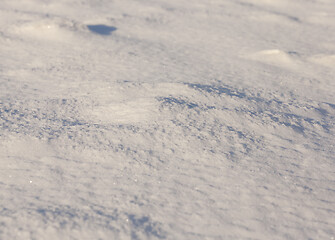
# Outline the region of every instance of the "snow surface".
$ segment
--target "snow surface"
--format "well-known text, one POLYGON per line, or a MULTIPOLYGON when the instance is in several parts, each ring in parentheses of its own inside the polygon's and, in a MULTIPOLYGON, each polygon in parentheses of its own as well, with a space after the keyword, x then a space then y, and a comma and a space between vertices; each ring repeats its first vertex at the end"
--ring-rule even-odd
POLYGON ((335 234, 335 25, 335 0, 128 0, 1 0, 0 15, 0 239, 278 239, 335 239, 335 234))

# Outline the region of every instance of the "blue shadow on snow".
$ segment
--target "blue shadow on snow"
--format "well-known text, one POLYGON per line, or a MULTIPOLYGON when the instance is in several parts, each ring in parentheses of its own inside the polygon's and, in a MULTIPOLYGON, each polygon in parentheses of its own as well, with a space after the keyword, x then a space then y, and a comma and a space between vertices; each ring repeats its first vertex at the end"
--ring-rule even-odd
POLYGON ((96 34, 103 35, 111 35, 112 32, 117 30, 117 28, 112 26, 109 26, 100 24, 98 25, 87 25, 87 28, 92 32, 96 34))

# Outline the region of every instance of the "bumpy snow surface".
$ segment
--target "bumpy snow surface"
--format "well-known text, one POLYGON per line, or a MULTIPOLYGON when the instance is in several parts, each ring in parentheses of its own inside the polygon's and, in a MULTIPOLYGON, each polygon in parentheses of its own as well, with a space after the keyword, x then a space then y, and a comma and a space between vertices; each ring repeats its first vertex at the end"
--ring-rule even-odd
POLYGON ((196 239, 335 239, 335 0, 79 0, 1 0, 0 9, 0 240, 20 239, 196 239))

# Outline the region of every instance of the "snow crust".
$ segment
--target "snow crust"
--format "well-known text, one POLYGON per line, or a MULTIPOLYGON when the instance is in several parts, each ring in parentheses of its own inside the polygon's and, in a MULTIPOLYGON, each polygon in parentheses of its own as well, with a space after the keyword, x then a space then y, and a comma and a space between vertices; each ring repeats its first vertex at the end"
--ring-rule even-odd
POLYGON ((335 2, 331 0, 191 0, 118 0, 1 0, 0 12, 0 239, 335 239, 335 81, 335 2))

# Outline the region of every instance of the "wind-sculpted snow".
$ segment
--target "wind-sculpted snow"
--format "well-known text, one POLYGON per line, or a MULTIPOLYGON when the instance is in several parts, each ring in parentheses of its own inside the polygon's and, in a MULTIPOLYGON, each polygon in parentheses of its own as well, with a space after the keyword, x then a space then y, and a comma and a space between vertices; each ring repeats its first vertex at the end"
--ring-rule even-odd
POLYGON ((136 1, 80 1, 4 0, 0 9, 0 239, 333 239, 335 220, 334 127, 335 117, 334 52, 335 26, 333 22, 335 5, 332 1, 270 1, 266 0, 220 1, 136 1))
POLYGON ((166 236, 160 226, 162 224, 152 221, 149 217, 143 216, 137 216, 133 214, 121 213, 116 209, 112 211, 94 206, 87 209, 73 209, 69 206, 64 206, 49 208, 38 208, 32 206, 26 209, 18 209, 18 211, 11 211, 7 209, 2 209, 1 214, 3 219, 13 220, 22 225, 9 232, 6 228, 6 223, 2 223, 4 228, 1 234, 5 235, 9 238, 32 239, 41 238, 40 231, 46 232, 48 234, 56 234, 67 239, 67 231, 72 231, 74 238, 82 239, 95 238, 100 236, 104 237, 119 238, 129 236, 133 239, 148 238, 164 239, 166 236), (21 232, 18 236, 12 231, 14 230, 21 232), (38 224, 39 231, 32 231, 38 224), (52 228, 50 228, 50 223, 52 223, 52 228), (59 229, 56 233, 55 229, 59 229))

